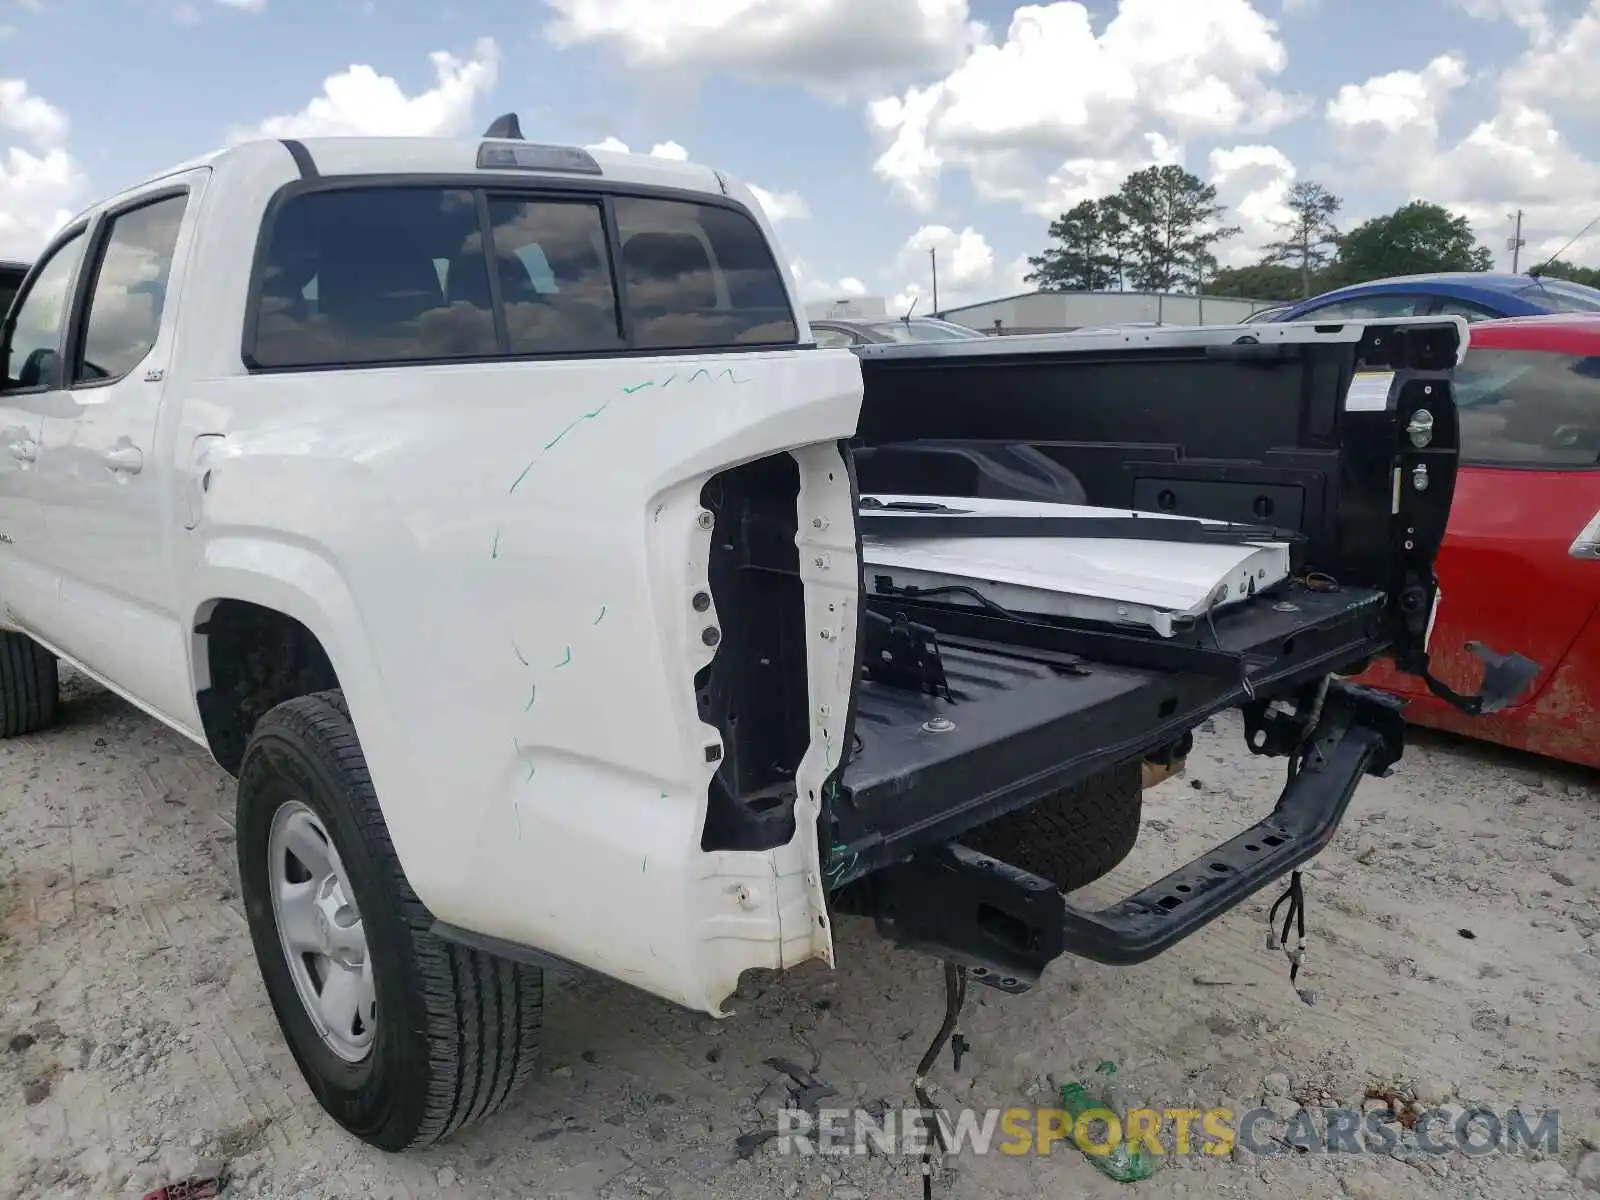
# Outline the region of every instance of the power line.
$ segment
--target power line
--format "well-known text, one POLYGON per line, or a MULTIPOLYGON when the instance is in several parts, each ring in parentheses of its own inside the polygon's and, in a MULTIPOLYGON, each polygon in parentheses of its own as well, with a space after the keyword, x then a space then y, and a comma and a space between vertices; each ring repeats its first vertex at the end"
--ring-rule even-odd
POLYGON ((1588 233, 1596 224, 1600 224, 1600 213, 1586 225, 1554 254, 1538 266, 1530 270, 1530 275, 1538 275, 1552 263, 1556 261, 1569 248, 1588 233))

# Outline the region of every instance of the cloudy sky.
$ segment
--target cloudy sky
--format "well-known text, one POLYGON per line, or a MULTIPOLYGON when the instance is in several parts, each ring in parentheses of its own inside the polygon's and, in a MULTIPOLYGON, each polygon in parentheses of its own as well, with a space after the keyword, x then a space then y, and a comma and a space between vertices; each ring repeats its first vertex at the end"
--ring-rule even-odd
MULTIPOLYGON (((809 298, 864 293, 905 301, 928 288, 928 248, 938 247, 942 305, 1020 291, 1025 256, 1041 249, 1048 219, 1081 198, 1106 194, 1136 167, 1173 160, 1215 183, 1244 231, 1223 253, 1233 264, 1255 260, 1294 178, 1318 179, 1344 197, 1346 225, 1420 196, 1465 213, 1504 265, 1511 210, 1523 208, 1530 254, 1550 253, 1600 213, 1600 0, 1068 0, 1020 7, 996 0, 185 0, 0 0, 0 256, 30 254, 70 212, 171 164, 241 137, 355 133, 476 135, 500 111, 517 110, 528 138, 691 157, 734 173, 758 188, 809 298)), ((1600 266, 1600 225, 1566 257, 1600 266)))

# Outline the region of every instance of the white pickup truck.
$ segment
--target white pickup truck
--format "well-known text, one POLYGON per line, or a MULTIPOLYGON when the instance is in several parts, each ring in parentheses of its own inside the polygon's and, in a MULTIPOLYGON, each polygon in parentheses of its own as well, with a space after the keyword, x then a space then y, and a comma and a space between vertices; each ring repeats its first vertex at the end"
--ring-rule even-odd
MULTIPOLYGON (((1461 320, 1149 331, 828 350, 816 346, 758 202, 728 175, 696 165, 530 144, 504 119, 481 140, 358 139, 256 140, 179 166, 74 218, 30 268, 0 338, 0 733, 24 736, 50 725, 62 660, 204 746, 236 780, 240 885, 267 996, 313 1093, 339 1124, 386 1150, 427 1145, 496 1109, 527 1074, 539 1041, 544 969, 585 968, 719 1017, 743 971, 834 959, 834 915, 865 913, 901 945, 939 955, 978 981, 1021 991, 1063 952, 1124 964, 1155 955, 1306 861, 1330 838, 1358 781, 1401 755, 1398 706, 1329 677, 1382 653, 1422 675, 1436 591, 1431 566, 1449 511, 1457 454, 1450 376, 1467 335, 1461 320), (1242 706, 1253 750, 1289 757, 1290 781, 1264 821, 1111 909, 1087 911, 1063 896, 1120 862, 1138 834, 1141 763, 1181 756, 1196 725, 1242 706)), ((1501 684, 1518 665, 1483 652, 1501 684)))

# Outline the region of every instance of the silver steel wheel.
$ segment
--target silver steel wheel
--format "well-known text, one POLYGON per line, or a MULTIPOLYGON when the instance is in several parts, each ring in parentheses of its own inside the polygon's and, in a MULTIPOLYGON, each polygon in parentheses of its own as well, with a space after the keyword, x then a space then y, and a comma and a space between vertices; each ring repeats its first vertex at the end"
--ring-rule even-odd
POLYGON ((320 819, 307 805, 293 800, 277 809, 268 838, 269 880, 274 916, 287 966, 304 1009, 327 1046, 344 1061, 358 1064, 370 1053, 376 1026, 376 995, 363 923, 338 853, 320 819))

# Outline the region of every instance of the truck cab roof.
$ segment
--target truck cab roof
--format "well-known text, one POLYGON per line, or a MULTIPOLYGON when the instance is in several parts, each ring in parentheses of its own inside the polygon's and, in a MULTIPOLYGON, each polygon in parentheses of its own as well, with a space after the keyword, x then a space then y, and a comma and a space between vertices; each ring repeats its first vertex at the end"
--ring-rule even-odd
MULTIPOLYGON (((697 163, 608 150, 529 142, 513 138, 324 136, 304 138, 255 138, 217 149, 172 165, 74 215, 74 221, 115 205, 124 197, 161 180, 205 166, 217 171, 272 171, 274 163, 292 162, 301 175, 336 176, 472 175, 502 168, 481 165, 485 147, 519 148, 587 158, 598 167, 598 177, 612 184, 658 187, 708 194, 732 195, 748 204, 754 196, 725 172, 697 163)), ((572 170, 519 167, 513 168, 519 175, 572 178, 572 170)))

